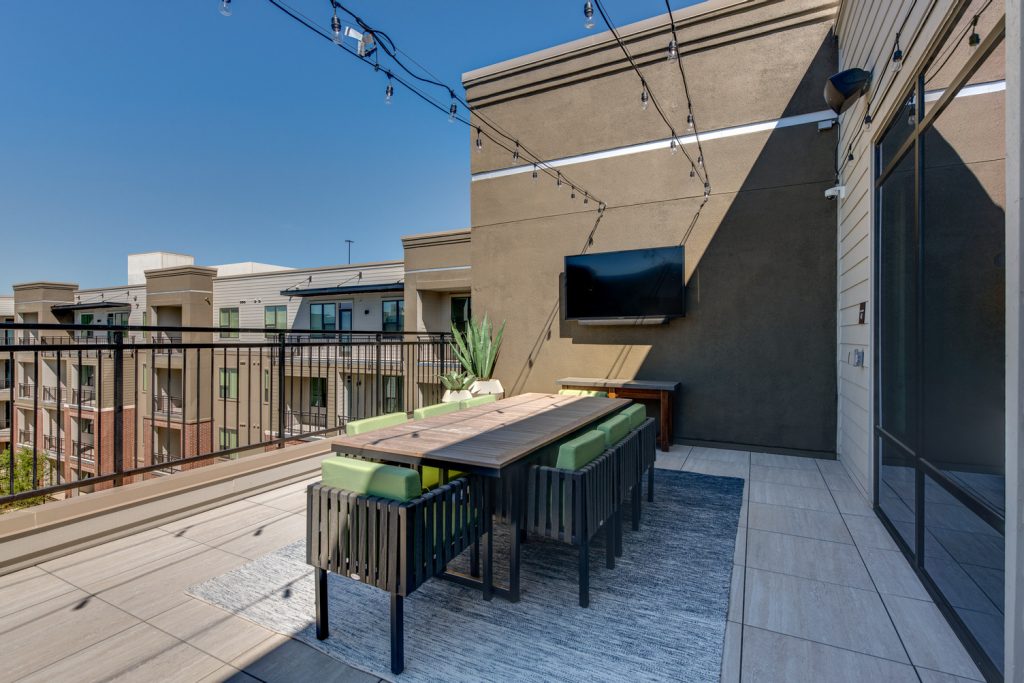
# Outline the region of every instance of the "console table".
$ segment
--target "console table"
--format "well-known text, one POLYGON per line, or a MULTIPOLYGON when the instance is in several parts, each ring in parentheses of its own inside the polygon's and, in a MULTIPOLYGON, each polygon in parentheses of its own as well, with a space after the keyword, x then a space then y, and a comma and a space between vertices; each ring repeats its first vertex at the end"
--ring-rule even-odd
POLYGON ((659 404, 659 421, 658 444, 662 451, 667 452, 672 442, 673 424, 673 402, 674 396, 679 387, 679 382, 647 380, 609 379, 576 377, 557 379, 557 384, 566 389, 601 390, 607 391, 610 398, 625 398, 641 400, 657 400, 659 404))

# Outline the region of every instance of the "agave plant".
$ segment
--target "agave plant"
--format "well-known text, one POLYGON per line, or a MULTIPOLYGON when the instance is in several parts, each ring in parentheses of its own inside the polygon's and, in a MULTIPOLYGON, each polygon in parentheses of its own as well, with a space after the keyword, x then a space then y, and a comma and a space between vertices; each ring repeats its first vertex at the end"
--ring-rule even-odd
POLYGON ((439 376, 439 380, 446 390, 455 392, 467 390, 476 379, 472 374, 462 371, 452 371, 439 376))
POLYGON ((504 321, 492 340, 492 326, 486 314, 481 322, 470 320, 467 325, 464 333, 457 328, 453 322, 452 328, 453 340, 451 347, 453 352, 466 371, 475 378, 486 381, 491 379, 492 374, 497 355, 501 344, 505 323, 504 321))

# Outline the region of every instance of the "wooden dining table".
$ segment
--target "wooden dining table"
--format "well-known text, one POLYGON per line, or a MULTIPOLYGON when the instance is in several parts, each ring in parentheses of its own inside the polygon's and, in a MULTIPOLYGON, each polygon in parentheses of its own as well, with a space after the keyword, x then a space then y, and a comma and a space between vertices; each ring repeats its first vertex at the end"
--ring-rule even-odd
POLYGON ((446 573, 445 578, 481 589, 486 600, 496 593, 514 602, 519 600, 520 518, 518 505, 522 505, 525 467, 529 465, 531 454, 629 405, 630 400, 535 393, 527 393, 448 414, 417 420, 358 435, 331 438, 331 451, 389 463, 435 467, 478 475, 486 478, 487 516, 483 541, 483 579, 454 572, 446 573), (510 523, 509 584, 506 588, 493 585, 493 514, 495 510, 496 489, 499 484, 508 495, 508 518, 510 523))

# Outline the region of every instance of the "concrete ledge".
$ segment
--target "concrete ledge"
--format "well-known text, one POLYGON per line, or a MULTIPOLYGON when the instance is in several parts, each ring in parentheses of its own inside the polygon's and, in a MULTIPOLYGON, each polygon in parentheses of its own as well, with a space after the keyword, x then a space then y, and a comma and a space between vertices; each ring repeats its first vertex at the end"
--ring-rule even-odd
POLYGON ((145 530, 272 489, 315 476, 320 471, 320 461, 330 453, 330 440, 321 440, 215 464, 117 488, 50 503, 0 516, 0 576, 47 560, 145 530))

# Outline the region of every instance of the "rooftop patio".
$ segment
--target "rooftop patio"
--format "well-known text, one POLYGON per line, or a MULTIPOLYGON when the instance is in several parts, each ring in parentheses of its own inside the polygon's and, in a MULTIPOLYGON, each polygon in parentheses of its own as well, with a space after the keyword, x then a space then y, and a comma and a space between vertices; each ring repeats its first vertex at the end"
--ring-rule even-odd
MULTIPOLYGON (((738 531, 721 677, 723 681, 942 681, 983 679, 862 495, 837 462, 761 453, 678 446, 658 455, 658 468, 740 478, 746 481, 738 531)), ((303 538, 306 500, 305 480, 0 577, 0 625, 6 656, 0 680, 158 680, 369 681, 378 680, 283 634, 279 634, 188 595, 186 589, 303 538)), ((336 625, 332 638, 345 638, 336 625)))

